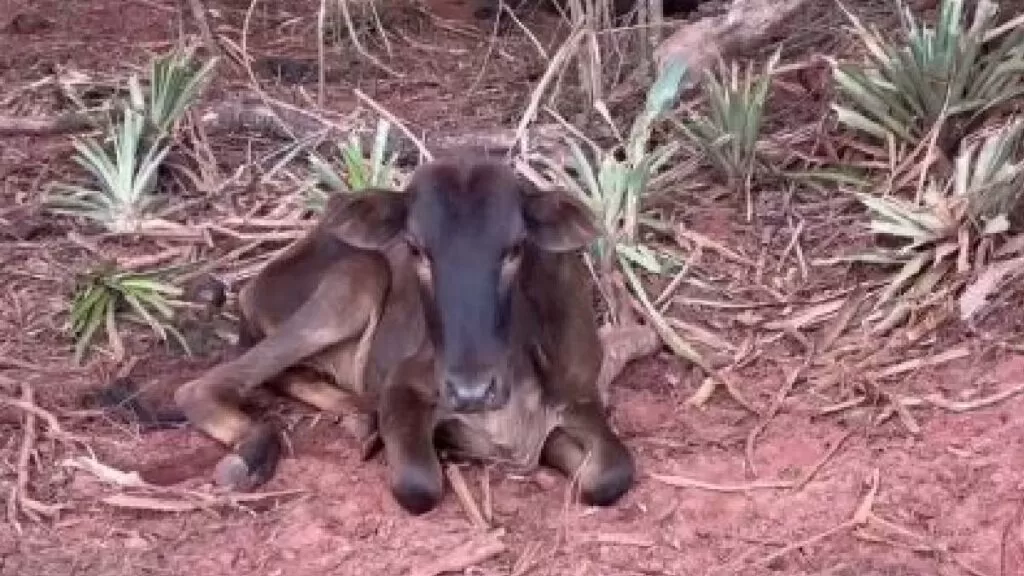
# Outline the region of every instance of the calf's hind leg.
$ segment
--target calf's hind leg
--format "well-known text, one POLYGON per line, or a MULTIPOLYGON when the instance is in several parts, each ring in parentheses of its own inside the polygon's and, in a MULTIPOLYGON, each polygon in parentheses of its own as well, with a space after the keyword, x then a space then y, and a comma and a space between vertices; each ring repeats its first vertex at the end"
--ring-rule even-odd
POLYGON ((236 359, 222 364, 180 387, 175 393, 175 400, 191 424, 233 450, 217 464, 216 480, 234 489, 246 490, 261 485, 273 476, 281 451, 279 434, 268 422, 257 423, 241 410, 240 404, 256 389, 291 366, 331 345, 360 336, 378 315, 383 288, 365 268, 351 266, 333 270, 308 301, 278 327, 236 359))
POLYGON ((562 426, 554 430, 545 443, 542 454, 542 463, 557 469, 570 478, 578 478, 582 500, 585 504, 604 506, 613 504, 631 488, 635 474, 635 464, 631 453, 612 430, 598 405, 591 403, 582 403, 569 406, 565 412, 562 426))
POLYGON ((360 442, 365 444, 372 441, 375 430, 375 424, 372 412, 368 411, 360 400, 351 392, 344 390, 318 371, 304 367, 292 367, 273 379, 271 386, 274 390, 300 401, 319 410, 340 418, 344 428, 360 442))

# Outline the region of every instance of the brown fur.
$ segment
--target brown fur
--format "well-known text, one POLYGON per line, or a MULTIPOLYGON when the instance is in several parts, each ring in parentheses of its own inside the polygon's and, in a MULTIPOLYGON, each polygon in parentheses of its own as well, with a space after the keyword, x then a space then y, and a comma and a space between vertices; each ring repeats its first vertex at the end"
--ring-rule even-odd
POLYGON ((175 398, 194 426, 234 449, 217 467, 217 480, 237 488, 251 488, 272 477, 281 447, 274 429, 243 414, 239 404, 257 387, 269 384, 319 409, 340 414, 358 408, 376 416, 396 499, 412 513, 433 509, 442 496, 442 479, 435 438, 457 453, 470 458, 508 461, 528 469, 542 462, 570 475, 579 474, 584 501, 609 505, 630 488, 635 470, 631 455, 607 424, 596 385, 603 354, 589 297, 590 277, 573 248, 587 244, 595 231, 586 207, 567 196, 536 191, 504 166, 483 162, 440 161, 420 168, 406 193, 371 191, 333 197, 320 223, 305 237, 274 260, 240 293, 242 355, 181 386, 175 398), (436 324, 446 310, 432 289, 433 263, 402 239, 406 226, 436 228, 416 231, 423 236, 452 234, 467 221, 450 211, 504 219, 500 201, 514 201, 523 214, 523 251, 502 260, 500 287, 508 293, 511 314, 508 352, 491 360, 508 395, 491 396, 487 409, 465 411, 446 401, 439 385, 454 369, 436 324), (442 220, 414 219, 413 202, 426 202, 430 213, 434 196, 448 198, 448 211, 434 211, 442 220))

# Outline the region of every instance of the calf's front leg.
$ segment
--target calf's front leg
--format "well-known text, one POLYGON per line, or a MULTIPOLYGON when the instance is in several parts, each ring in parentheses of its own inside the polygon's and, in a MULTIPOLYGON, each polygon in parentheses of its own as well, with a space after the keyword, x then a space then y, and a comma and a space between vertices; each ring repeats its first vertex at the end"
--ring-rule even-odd
POLYGON ((369 290, 353 291, 352 276, 345 275, 335 282, 324 282, 311 299, 282 324, 236 359, 219 365, 198 378, 183 385, 175 393, 175 400, 192 425, 233 450, 217 464, 215 475, 216 482, 234 489, 249 490, 272 478, 281 452, 280 436, 269 422, 256 422, 241 410, 241 403, 257 388, 289 367, 333 344, 355 337, 372 324, 373 317, 378 314, 380 291, 369 290), (343 309, 339 302, 347 304, 343 309))
POLYGON ((635 475, 635 463, 632 454, 610 427, 602 409, 597 402, 576 402, 568 405, 564 411, 562 425, 554 430, 545 442, 542 454, 542 462, 560 471, 568 477, 578 479, 582 501, 589 505, 607 506, 615 503, 631 488, 635 475))
POLYGON ((443 474, 434 443, 434 435, 436 428, 436 408, 430 397, 429 377, 434 374, 433 369, 418 362, 410 361, 399 367, 386 385, 381 397, 378 416, 379 430, 389 471, 391 492, 402 507, 412 514, 422 514, 437 506, 443 495, 443 474))

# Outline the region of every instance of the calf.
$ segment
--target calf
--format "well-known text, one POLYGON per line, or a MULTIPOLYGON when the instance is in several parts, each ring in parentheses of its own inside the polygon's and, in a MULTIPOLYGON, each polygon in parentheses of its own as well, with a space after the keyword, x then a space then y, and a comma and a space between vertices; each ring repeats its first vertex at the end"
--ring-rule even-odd
POLYGON ((609 426, 595 383, 604 357, 592 306, 590 277, 577 254, 598 232, 587 207, 564 192, 541 192, 499 162, 450 160, 426 164, 414 174, 405 192, 374 190, 333 197, 317 227, 275 259, 240 293, 240 339, 247 352, 185 384, 176 393, 176 401, 194 425, 234 450, 217 465, 216 480, 239 489, 253 488, 272 477, 280 451, 278 435, 268 423, 254 422, 239 406, 254 389, 266 383, 324 411, 341 413, 354 403, 375 416, 390 473, 390 488, 397 501, 412 514, 426 512, 441 500, 443 481, 437 450, 440 445, 467 458, 509 461, 527 468, 543 463, 579 480, 584 503, 610 505, 630 488, 635 473, 633 457, 609 426))

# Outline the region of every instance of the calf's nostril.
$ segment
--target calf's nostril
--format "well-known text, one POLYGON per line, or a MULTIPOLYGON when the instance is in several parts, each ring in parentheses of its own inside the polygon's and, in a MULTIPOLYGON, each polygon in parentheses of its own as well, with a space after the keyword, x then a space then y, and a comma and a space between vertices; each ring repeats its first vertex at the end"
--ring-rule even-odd
POLYGON ((485 397, 488 402, 493 402, 497 396, 498 386, 498 381, 496 376, 492 376, 489 380, 486 388, 485 397))
POLYGON ((498 373, 491 372, 481 374, 477 373, 470 377, 464 377, 456 373, 450 373, 445 376, 443 387, 443 394, 450 405, 458 410, 473 410, 484 409, 495 404, 502 395, 502 381, 498 373))

